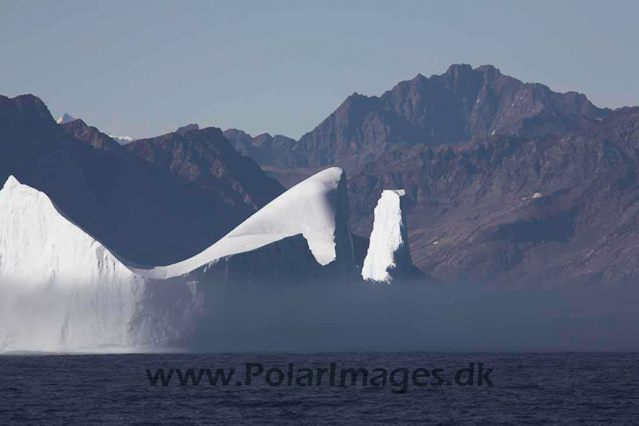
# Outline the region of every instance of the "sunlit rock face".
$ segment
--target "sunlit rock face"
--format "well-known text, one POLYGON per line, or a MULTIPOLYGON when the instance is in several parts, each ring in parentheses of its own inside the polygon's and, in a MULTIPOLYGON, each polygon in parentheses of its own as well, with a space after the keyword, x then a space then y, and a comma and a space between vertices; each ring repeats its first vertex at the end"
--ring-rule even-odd
POLYGON ((406 219, 401 206, 401 197, 405 195, 405 190, 384 190, 374 211, 374 223, 369 246, 362 270, 362 278, 366 280, 389 283, 397 279, 410 277, 414 270, 410 254, 407 230, 406 219))

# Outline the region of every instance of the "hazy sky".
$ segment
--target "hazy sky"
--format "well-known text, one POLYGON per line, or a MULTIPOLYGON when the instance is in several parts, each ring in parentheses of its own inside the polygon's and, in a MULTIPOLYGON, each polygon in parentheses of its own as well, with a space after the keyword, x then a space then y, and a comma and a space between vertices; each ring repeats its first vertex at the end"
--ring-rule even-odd
POLYGON ((28 1, 0 0, 0 95, 13 96, 30 92, 44 99, 55 117, 67 112, 108 133, 138 137, 158 135, 193 121, 206 126, 239 127, 253 134, 265 132, 285 134, 295 138, 312 129, 353 92, 376 96, 419 73, 427 76, 444 73, 451 63, 493 64, 507 74, 528 82, 541 82, 558 91, 576 90, 585 93, 596 105, 611 107, 639 104, 639 80, 637 76, 639 36, 639 2, 629 1, 383 1, 268 1, 199 2, 175 1, 28 1))

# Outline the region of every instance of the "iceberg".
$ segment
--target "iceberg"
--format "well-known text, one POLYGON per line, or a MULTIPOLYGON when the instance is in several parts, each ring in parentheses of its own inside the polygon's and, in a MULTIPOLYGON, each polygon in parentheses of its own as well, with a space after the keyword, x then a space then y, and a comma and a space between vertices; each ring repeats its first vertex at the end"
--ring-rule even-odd
POLYGON ((405 195, 405 190, 384 190, 374 211, 374 222, 369 245, 362 269, 362 279, 390 284, 394 279, 404 278, 412 275, 415 269, 410 254, 407 230, 406 219, 401 206, 401 197, 405 195))
POLYGON ((199 320, 205 313, 211 285, 248 282, 262 283, 316 279, 331 276, 352 276, 356 270, 349 221, 345 173, 337 167, 323 171, 298 184, 260 210, 212 246, 192 258, 167 266, 151 266, 137 265, 118 256, 65 216, 45 194, 10 177, 0 191, 0 352, 17 351, 67 352, 81 350, 101 351, 101 348, 120 348, 125 351, 182 346, 194 332, 199 320))

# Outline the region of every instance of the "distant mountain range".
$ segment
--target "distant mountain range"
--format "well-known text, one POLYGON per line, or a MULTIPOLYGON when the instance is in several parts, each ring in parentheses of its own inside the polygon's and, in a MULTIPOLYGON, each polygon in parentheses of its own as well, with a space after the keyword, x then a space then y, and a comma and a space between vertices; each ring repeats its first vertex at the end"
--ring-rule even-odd
POLYGON ((292 150, 297 143, 294 139, 281 135, 272 136, 266 133, 254 137, 238 129, 229 129, 224 131, 224 135, 232 144, 237 151, 254 159, 262 166, 287 168, 296 167, 302 162, 300 158, 296 156, 292 150))
MULTIPOLYGON (((186 218, 195 214, 194 223, 202 223, 193 198, 201 197, 220 213, 209 235, 193 235, 194 246, 198 247, 283 192, 284 188, 268 176, 275 177, 287 188, 327 166, 340 166, 348 172, 352 231, 364 237, 353 241, 359 253, 365 251, 373 220, 373 209, 383 189, 404 189, 412 261, 425 272, 438 279, 477 279, 509 284, 522 283, 537 284, 551 281, 606 282, 632 281, 639 278, 639 182, 639 108, 606 109, 595 106, 582 93, 556 93, 540 83, 524 83, 489 66, 452 65, 444 74, 403 81, 380 96, 352 95, 315 128, 296 141, 285 136, 264 134, 255 137, 237 129, 202 129, 192 124, 166 135, 135 141, 122 147, 109 136, 77 119, 57 126, 42 103, 34 97, 2 98, 2 115, 11 116, 1 135, 0 180, 10 169, 21 182, 42 190, 52 187, 53 202, 70 203, 89 186, 119 194, 108 205, 130 199, 132 188, 102 184, 97 175, 111 176, 120 167, 144 169, 119 180, 155 188, 141 197, 157 197, 128 207, 132 222, 126 230, 153 241, 152 230, 161 225, 195 230, 186 218), (156 202, 164 219, 131 230, 156 202), (183 206, 174 224, 168 225, 176 208, 166 199, 183 206), (67 165, 46 169, 59 156, 67 165), (164 179, 173 182, 160 191, 157 184, 164 179), (75 180, 69 190, 62 187, 68 179, 75 180), (77 147, 78 143, 90 148, 88 152, 77 147), (192 188, 181 193, 182 184, 192 188), (151 172, 163 177, 150 179, 151 172), (74 148, 55 150, 62 145, 74 148)), ((88 207, 77 210, 77 217, 105 234, 117 244, 115 223, 127 220, 119 208, 100 210, 94 195, 86 195, 88 207), (90 214, 101 217, 116 216, 102 224, 91 224, 90 214)), ((196 250, 185 244, 166 257, 175 258, 196 250)))
POLYGON ((271 137, 268 133, 254 138, 236 129, 226 130, 225 135, 239 151, 254 158, 260 165, 293 168, 313 168, 337 164, 353 172, 396 145, 437 145, 463 142, 476 138, 503 135, 507 136, 536 137, 561 134, 585 128, 607 116, 611 110, 595 107, 585 95, 574 92, 558 93, 539 83, 525 83, 503 74, 495 67, 488 65, 473 69, 470 65, 452 65, 445 74, 428 77, 419 74, 411 80, 401 82, 380 96, 367 96, 354 93, 314 129, 295 141, 284 136, 271 137), (284 154, 283 159, 274 153, 284 154))

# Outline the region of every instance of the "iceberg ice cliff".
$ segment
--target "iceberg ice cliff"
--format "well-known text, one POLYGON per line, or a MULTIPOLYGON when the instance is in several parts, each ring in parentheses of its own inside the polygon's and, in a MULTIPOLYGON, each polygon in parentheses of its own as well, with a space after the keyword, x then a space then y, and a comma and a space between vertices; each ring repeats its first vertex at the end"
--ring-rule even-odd
POLYGON ((395 279, 411 276, 415 268, 412 263, 409 247, 406 220, 401 205, 401 197, 405 195, 405 190, 384 190, 374 211, 374 222, 367 254, 362 269, 362 279, 390 283, 395 279))
POLYGON ((134 274, 102 245, 58 212, 49 198, 43 193, 20 183, 11 175, 0 192, 0 278, 24 285, 32 285, 39 282, 58 282, 62 285, 74 285, 78 283, 93 283, 106 280, 125 281, 134 278, 134 274))
MULTIPOLYGON (((161 304, 152 305, 157 286, 147 282, 131 270, 105 247, 62 215, 44 193, 22 184, 11 176, 0 191, 0 351, 59 351, 108 345, 118 347, 161 346, 169 343, 190 327, 189 321, 169 324, 163 316, 165 312, 169 314, 175 307, 161 304)), ((167 295, 186 308, 194 305, 194 292, 184 283, 166 288, 167 295)))

